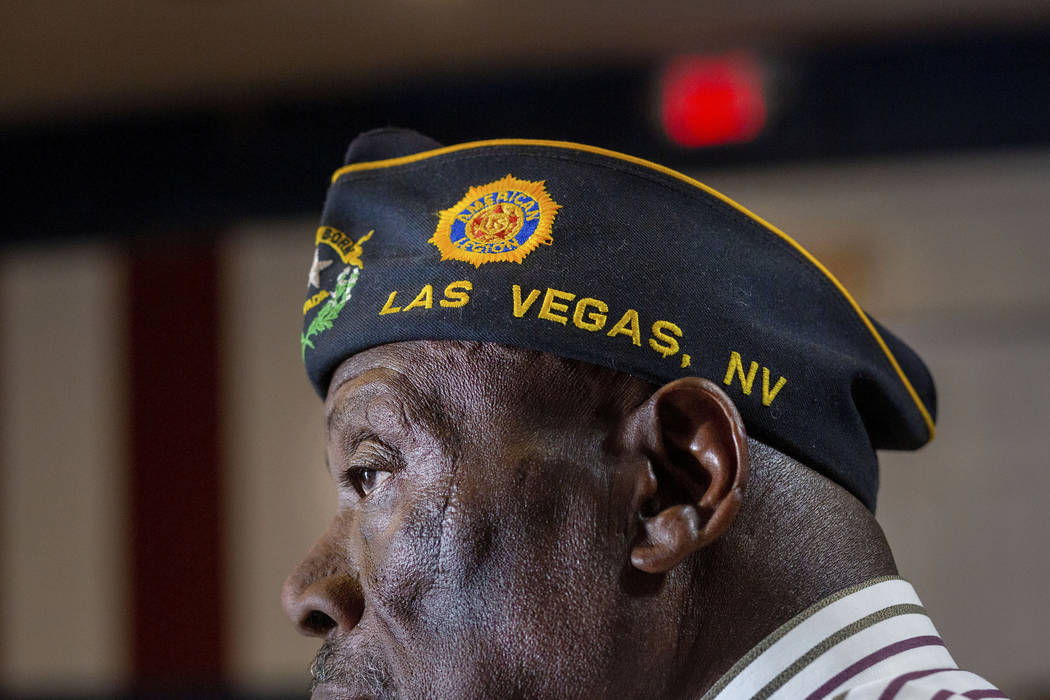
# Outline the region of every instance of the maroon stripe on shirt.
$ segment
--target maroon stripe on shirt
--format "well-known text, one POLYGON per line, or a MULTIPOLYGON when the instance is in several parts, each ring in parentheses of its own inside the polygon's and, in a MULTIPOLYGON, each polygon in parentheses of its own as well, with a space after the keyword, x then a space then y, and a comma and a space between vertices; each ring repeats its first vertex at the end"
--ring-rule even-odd
POLYGON ((972 690, 961 694, 965 697, 975 700, 989 698, 1009 698, 1006 694, 997 689, 984 689, 980 690, 972 690))
POLYGON ((870 667, 886 659, 903 652, 916 648, 927 646, 944 646, 944 642, 938 637, 933 635, 909 638, 884 647, 862 658, 831 678, 808 696, 805 700, 818 700, 825 697, 848 680, 870 667))
POLYGON ((939 690, 930 700, 944 700, 951 697, 956 694, 952 691, 946 690, 939 690))
POLYGON ((898 693, 903 686, 910 681, 938 673, 950 671, 957 671, 960 669, 954 668, 939 668, 912 672, 904 674, 894 679, 883 691, 878 700, 892 700, 898 693))

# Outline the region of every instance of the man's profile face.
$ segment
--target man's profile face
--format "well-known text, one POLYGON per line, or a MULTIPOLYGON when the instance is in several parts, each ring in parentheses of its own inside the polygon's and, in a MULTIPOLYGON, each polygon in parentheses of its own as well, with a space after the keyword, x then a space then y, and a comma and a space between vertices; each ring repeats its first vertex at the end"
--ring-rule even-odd
POLYGON ((284 604, 299 630, 325 639, 314 666, 318 695, 341 697, 399 695, 414 697, 628 695, 640 692, 638 666, 666 652, 672 644, 644 623, 638 601, 639 573, 630 567, 632 491, 616 429, 652 388, 613 372, 539 353, 480 343, 410 342, 377 347, 349 358, 335 371, 326 402, 328 467, 338 491, 338 511, 326 533, 285 583, 284 604))

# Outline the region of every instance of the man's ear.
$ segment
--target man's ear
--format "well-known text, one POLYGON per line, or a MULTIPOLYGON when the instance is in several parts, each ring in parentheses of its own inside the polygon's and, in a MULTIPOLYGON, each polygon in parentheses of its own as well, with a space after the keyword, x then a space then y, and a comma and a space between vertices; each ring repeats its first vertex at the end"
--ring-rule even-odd
POLYGON ((736 517, 748 479, 749 467, 746 432, 739 412, 723 391, 710 381, 696 377, 687 377, 665 384, 647 401, 636 409, 624 424, 623 441, 648 462, 637 470, 631 507, 637 515, 640 531, 631 551, 631 564, 642 571, 660 573, 668 571, 692 553, 714 541, 726 531, 736 517))

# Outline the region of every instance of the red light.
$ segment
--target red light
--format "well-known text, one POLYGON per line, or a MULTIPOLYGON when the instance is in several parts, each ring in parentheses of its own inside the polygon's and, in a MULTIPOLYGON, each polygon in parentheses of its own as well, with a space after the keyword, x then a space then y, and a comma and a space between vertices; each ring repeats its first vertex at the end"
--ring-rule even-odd
POLYGON ((665 133, 675 144, 685 147, 696 147, 721 145, 751 141, 759 134, 765 124, 767 113, 760 62, 752 55, 743 52, 718 56, 687 56, 676 59, 665 69, 661 82, 661 117, 665 133))

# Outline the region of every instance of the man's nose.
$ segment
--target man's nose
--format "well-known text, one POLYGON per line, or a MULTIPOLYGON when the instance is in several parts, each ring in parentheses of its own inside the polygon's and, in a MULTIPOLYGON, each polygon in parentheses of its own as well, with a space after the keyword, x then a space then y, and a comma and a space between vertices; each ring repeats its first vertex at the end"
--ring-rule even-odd
POLYGON ((343 552, 331 545, 331 541, 326 535, 311 551, 286 580, 282 589, 282 602, 285 612, 300 632, 305 635, 326 638, 349 632, 358 624, 364 609, 364 599, 358 577, 343 552))

